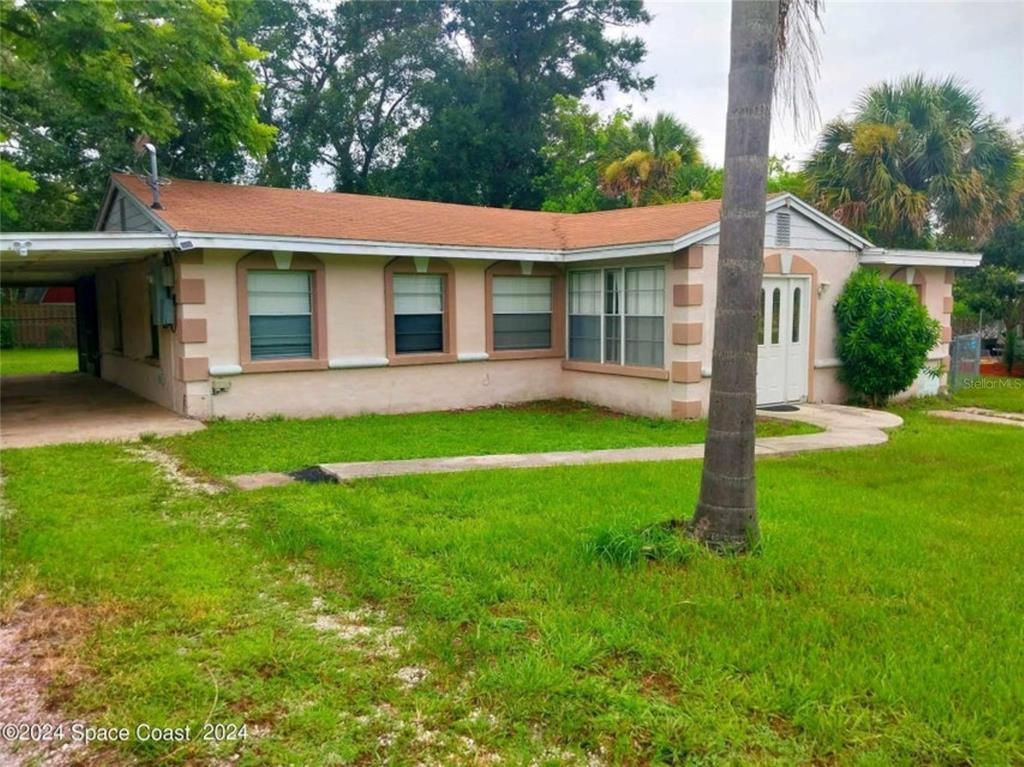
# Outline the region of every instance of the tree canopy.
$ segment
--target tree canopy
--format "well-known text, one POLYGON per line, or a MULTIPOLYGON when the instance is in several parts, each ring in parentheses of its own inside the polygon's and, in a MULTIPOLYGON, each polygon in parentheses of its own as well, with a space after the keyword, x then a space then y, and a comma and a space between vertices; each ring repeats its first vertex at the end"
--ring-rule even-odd
POLYGON ((98 0, 94 3, 0 0, 4 41, 0 105, 4 183, 14 204, 4 215, 29 229, 89 228, 111 169, 143 168, 133 148, 143 137, 159 146, 162 174, 293 187, 309 187, 314 173, 329 175, 336 189, 478 204, 538 208, 543 198, 534 180, 544 172, 545 117, 555 96, 601 98, 610 83, 624 91, 649 89, 654 81, 636 71, 646 52, 642 40, 618 30, 650 20, 641 0, 580 0, 486 3, 467 0, 305 3, 282 0, 98 0))
POLYGON ((132 146, 143 136, 159 145, 165 171, 181 176, 231 179, 243 170, 246 156, 259 157, 272 145, 275 129, 259 120, 256 110, 257 86, 250 64, 261 56, 259 50, 235 35, 236 3, 219 0, 152 0, 143 4, 129 0, 100 0, 92 3, 0 0, 0 29, 3 35, 0 116, 5 134, 2 159, 30 175, 38 190, 19 195, 15 204, 21 227, 43 229, 90 228, 110 170, 133 166, 137 159, 132 146))
POLYGON ((851 119, 838 118, 825 128, 815 152, 805 168, 812 202, 881 246, 932 247, 939 234, 951 242, 977 244, 985 240, 999 224, 1014 217, 1017 203, 1014 188, 1019 172, 1019 150, 1011 134, 994 117, 984 111, 979 96, 955 78, 931 81, 918 74, 893 83, 883 83, 869 88, 858 101, 851 119))

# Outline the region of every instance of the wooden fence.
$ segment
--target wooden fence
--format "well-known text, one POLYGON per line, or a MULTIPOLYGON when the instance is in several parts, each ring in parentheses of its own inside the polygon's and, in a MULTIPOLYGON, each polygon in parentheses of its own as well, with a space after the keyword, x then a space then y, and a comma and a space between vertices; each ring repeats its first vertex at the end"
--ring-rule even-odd
POLYGON ((8 303, 0 307, 0 322, 3 326, 3 344, 18 347, 75 347, 77 342, 76 337, 75 308, 73 304, 20 304, 8 303))

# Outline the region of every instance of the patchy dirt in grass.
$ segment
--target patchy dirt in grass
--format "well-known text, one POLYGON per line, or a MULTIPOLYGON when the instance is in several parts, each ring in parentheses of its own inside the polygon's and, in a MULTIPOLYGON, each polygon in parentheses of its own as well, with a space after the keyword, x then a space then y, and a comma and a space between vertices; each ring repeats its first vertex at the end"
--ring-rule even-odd
POLYGON ((330 611, 321 597, 314 597, 311 606, 314 615, 310 625, 319 631, 331 634, 345 642, 353 645, 366 654, 370 658, 397 658, 404 646, 405 629, 401 626, 390 623, 384 611, 367 608, 334 612, 330 611))
POLYGON ((76 653, 68 645, 90 632, 95 616, 84 607, 57 607, 38 597, 0 619, 0 722, 42 726, 34 732, 30 731, 14 740, 0 736, 0 767, 43 764, 52 767, 68 765, 110 765, 127 763, 106 752, 100 753, 73 739, 72 726, 85 724, 63 714, 59 706, 74 686, 85 682, 85 671, 75 660, 76 653), (51 728, 63 725, 62 740, 51 728))
POLYGON ((223 485, 194 475, 188 472, 176 458, 154 447, 144 444, 127 447, 126 452, 155 466, 164 480, 184 492, 210 495, 222 492, 226 489, 223 485))

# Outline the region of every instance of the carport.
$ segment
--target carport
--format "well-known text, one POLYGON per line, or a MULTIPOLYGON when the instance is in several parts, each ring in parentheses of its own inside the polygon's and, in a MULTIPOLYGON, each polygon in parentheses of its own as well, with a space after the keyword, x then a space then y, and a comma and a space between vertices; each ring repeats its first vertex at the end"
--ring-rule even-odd
MULTIPOLYGON (((21 447, 68 442, 132 439, 146 433, 165 435, 202 429, 202 423, 184 417, 146 398, 146 377, 163 378, 173 362, 173 330, 163 337, 155 335, 153 358, 142 362, 101 349, 101 318, 96 275, 125 267, 141 273, 175 247, 171 236, 160 232, 102 232, 58 233, 0 233, 0 281, 5 287, 71 285, 75 288, 78 373, 4 377, 0 383, 0 439, 4 447, 21 447), (118 381, 136 390, 138 394, 114 383, 118 381)), ((147 293, 144 281, 136 281, 126 299, 136 300, 147 293)), ((120 304, 118 308, 118 338, 127 329, 150 333, 149 325, 142 329, 120 322, 120 304)))
POLYGON ((201 422, 181 416, 157 404, 144 399, 123 388, 85 373, 58 373, 49 375, 5 377, 0 382, 0 442, 4 448, 14 448, 77 442, 136 439, 145 433, 163 436, 190 432, 204 428, 201 422))

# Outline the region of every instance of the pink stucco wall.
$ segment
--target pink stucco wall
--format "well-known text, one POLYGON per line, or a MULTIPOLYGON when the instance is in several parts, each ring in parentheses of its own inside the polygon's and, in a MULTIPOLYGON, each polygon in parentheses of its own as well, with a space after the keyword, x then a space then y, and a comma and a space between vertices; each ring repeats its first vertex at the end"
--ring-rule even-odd
MULTIPOLYGON (((718 246, 703 246, 701 266, 691 268, 666 256, 645 261, 666 265, 666 370, 675 362, 699 361, 704 375, 697 381, 679 382, 563 369, 560 359, 493 360, 382 367, 387 355, 384 268, 388 260, 380 257, 323 257, 326 292, 326 341, 328 358, 334 362, 377 365, 339 369, 249 373, 209 377, 206 371, 240 365, 236 264, 246 253, 215 249, 191 254, 178 265, 179 279, 202 282, 206 300, 185 303, 178 308, 182 321, 204 322, 205 336, 185 340, 166 331, 161 344, 168 348, 159 365, 131 356, 127 350, 106 367, 112 380, 193 417, 306 416, 464 408, 558 397, 581 399, 625 411, 669 418, 680 401, 701 402, 701 414, 706 415, 713 334, 718 246), (702 322, 703 342, 696 346, 676 346, 671 342, 671 324, 702 322), (674 284, 703 285, 703 300, 694 305, 672 306, 674 284), (200 376, 176 375, 176 355, 199 364, 200 376)), ((853 251, 793 251, 816 268, 821 293, 814 297, 814 342, 810 352, 812 401, 841 402, 847 397, 836 375, 833 306, 847 277, 858 265, 853 251)), ((476 359, 485 351, 485 271, 491 260, 453 260, 455 287, 455 322, 452 331, 456 353, 476 359)), ((925 280, 924 299, 933 315, 948 326, 948 314, 942 315, 951 291, 942 268, 919 269, 925 280)), ((149 333, 142 309, 133 304, 130 310, 144 333, 149 333)), ((131 292, 148 309, 147 291, 140 289, 131 292)), ((125 279, 145 281, 144 267, 136 275, 126 273, 125 279)), ((946 356, 946 345, 941 343, 932 356, 946 356)))
POLYGON ((174 360, 176 349, 173 330, 161 328, 159 360, 151 353, 150 320, 149 266, 147 262, 137 262, 99 270, 96 277, 99 320, 101 361, 100 365, 102 378, 171 409, 183 410, 179 389, 174 378, 174 360), (121 346, 116 349, 118 315, 118 300, 120 304, 121 346))

